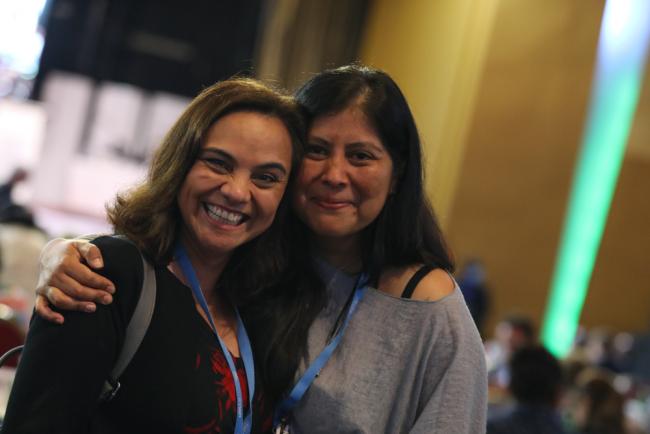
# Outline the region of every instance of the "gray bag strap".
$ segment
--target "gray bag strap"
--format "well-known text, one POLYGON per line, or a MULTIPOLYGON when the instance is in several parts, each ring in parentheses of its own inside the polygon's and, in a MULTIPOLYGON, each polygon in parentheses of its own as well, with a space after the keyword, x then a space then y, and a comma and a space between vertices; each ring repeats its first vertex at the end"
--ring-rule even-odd
POLYGON ((100 401, 109 401, 115 396, 121 386, 118 380, 132 359, 139 347, 148 329, 154 311, 156 295, 156 282, 155 271, 152 265, 140 254, 143 264, 143 281, 140 296, 132 316, 126 330, 124 343, 116 362, 108 378, 104 383, 99 398, 100 401))

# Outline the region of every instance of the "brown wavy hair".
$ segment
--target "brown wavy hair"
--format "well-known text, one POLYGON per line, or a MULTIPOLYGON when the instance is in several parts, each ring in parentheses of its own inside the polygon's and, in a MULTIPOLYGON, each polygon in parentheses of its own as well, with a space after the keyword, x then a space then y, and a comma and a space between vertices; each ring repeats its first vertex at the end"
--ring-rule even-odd
MULTIPOLYGON (((155 153, 150 164, 146 180, 134 189, 118 195, 114 203, 107 207, 108 217, 116 232, 125 235, 156 263, 166 263, 170 261, 182 221, 177 202, 177 196, 187 174, 195 162, 210 127, 218 120, 228 114, 239 111, 252 111, 276 117, 284 123, 291 137, 292 145, 292 168, 296 167, 302 155, 303 149, 304 126, 293 99, 257 80, 246 78, 235 78, 217 83, 205 89, 192 101, 168 132, 155 153)), ((280 207, 287 208, 283 197, 280 207)))

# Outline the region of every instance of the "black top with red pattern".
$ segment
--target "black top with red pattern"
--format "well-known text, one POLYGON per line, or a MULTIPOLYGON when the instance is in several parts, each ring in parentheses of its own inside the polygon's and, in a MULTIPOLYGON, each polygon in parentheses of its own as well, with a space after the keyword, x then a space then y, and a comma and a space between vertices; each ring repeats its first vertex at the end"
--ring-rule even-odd
MULTIPOLYGON (((150 325, 139 349, 120 379, 122 387, 115 398, 108 403, 98 404, 97 397, 123 343, 125 330, 136 304, 142 283, 142 266, 138 252, 130 243, 111 237, 100 237, 93 242, 100 247, 106 265, 102 273, 116 284, 117 292, 111 305, 99 307, 94 314, 66 312, 64 326, 55 325, 34 317, 8 406, 3 433, 181 433, 192 434, 233 433, 236 412, 236 403, 234 385, 226 360, 213 333, 197 311, 191 291, 164 267, 156 267, 157 293, 155 309, 150 325)), ((270 432, 272 423, 272 408, 267 404, 258 384, 253 403, 253 433, 270 432)), ((244 400, 248 408, 246 380, 242 360, 236 359, 244 400)))

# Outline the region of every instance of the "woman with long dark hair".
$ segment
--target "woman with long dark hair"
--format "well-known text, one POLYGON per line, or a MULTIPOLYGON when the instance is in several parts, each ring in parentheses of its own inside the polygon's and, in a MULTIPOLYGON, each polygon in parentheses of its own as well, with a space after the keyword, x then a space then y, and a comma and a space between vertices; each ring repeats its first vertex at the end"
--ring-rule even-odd
MULTIPOLYGON (((294 387, 287 391, 276 412, 276 426, 279 432, 340 433, 476 433, 485 431, 486 375, 482 344, 460 292, 450 275, 454 265, 424 192, 421 145, 414 120, 405 98, 393 80, 384 72, 361 66, 348 66, 317 74, 298 90, 296 96, 308 123, 307 146, 293 186, 293 207, 300 221, 293 222, 287 234, 288 243, 298 243, 304 236, 302 223, 308 228, 308 251, 302 253, 311 256, 327 288, 327 305, 320 311, 308 333, 307 351, 298 368, 294 387)), ((111 282, 96 280, 79 260, 69 260, 80 253, 57 254, 52 251, 43 261, 63 264, 57 267, 47 266, 41 291, 62 308, 81 306, 60 291, 88 300, 98 299, 85 288, 67 283, 71 277, 87 287, 104 288, 111 282)), ((283 324, 287 332, 300 326, 282 319, 281 303, 259 303, 264 297, 283 298, 283 292, 267 292, 246 307, 247 324, 255 335, 259 357, 270 362, 282 348, 277 345, 276 324, 283 324)), ((38 299, 38 312, 60 320, 48 308, 45 298, 38 299)), ((79 244, 68 242, 62 249, 77 251, 79 244)), ((88 260, 97 253, 86 249, 84 255, 88 260)))

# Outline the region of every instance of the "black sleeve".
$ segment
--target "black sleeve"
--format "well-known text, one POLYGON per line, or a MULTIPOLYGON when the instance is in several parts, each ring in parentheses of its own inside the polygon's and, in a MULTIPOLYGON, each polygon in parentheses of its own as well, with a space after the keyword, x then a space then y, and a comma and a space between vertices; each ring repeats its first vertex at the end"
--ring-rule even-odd
POLYGON ((101 273, 116 284, 116 292, 113 303, 108 306, 98 305, 96 313, 66 312, 64 325, 53 324, 37 317, 32 321, 10 396, 2 432, 8 434, 45 433, 87 433, 90 422, 97 407, 100 390, 112 367, 123 343, 125 330, 136 304, 141 289, 143 272, 142 264, 138 250, 126 241, 111 237, 100 237, 93 241, 100 249, 106 266, 101 273))

